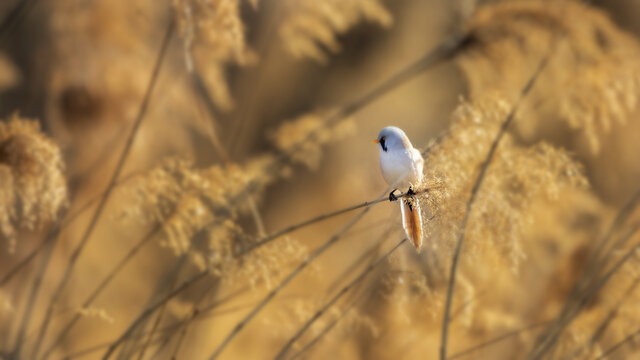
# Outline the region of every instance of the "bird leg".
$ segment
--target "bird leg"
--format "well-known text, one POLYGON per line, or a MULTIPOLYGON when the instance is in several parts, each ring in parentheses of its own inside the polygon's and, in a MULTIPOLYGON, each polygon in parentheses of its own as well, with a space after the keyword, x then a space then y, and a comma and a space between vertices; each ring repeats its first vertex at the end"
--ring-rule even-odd
POLYGON ((398 199, 396 195, 394 193, 399 190, 397 189, 395 189, 389 193, 389 201, 397 201, 398 199))
POLYGON ((410 198, 406 200, 406 202, 410 210, 413 211, 413 207, 412 202, 415 200, 414 195, 416 195, 416 194, 411 187, 411 185, 406 193, 406 195, 410 198))

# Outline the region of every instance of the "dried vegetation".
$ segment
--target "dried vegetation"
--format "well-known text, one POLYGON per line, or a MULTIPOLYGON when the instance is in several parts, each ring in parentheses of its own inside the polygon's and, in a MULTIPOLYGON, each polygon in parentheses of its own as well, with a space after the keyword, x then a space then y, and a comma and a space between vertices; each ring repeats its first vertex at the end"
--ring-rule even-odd
POLYGON ((640 356, 640 273, 640 186, 638 99, 640 95, 640 41, 615 14, 635 9, 631 1, 598 7, 574 1, 482 1, 451 35, 424 36, 453 30, 441 20, 455 17, 467 3, 363 0, 299 1, 192 0, 74 1, 43 2, 19 0, 0 8, 0 237, 3 249, 0 284, 0 357, 11 359, 104 358, 273 358, 408 359, 419 358, 628 359, 640 356), (404 241, 396 204, 387 204, 375 148, 369 142, 382 126, 391 124, 403 127, 425 156, 425 180, 417 196, 424 214, 424 246, 420 255, 404 241))

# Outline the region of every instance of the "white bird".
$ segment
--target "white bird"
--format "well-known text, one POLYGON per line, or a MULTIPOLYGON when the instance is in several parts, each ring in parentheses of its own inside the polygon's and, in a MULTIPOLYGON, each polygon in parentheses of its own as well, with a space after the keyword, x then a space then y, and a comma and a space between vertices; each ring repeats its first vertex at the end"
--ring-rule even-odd
MULTIPOLYGON (((419 150, 414 148, 404 131, 397 127, 389 126, 382 129, 374 142, 379 145, 380 155, 380 163, 382 174, 386 182, 395 188, 408 188, 407 192, 411 194, 422 182, 424 161, 419 150)), ((400 199, 403 228, 417 250, 420 251, 422 244, 422 221, 419 203, 412 195, 400 199)), ((394 189, 388 196, 391 201, 398 199, 393 193, 398 189, 394 189)))

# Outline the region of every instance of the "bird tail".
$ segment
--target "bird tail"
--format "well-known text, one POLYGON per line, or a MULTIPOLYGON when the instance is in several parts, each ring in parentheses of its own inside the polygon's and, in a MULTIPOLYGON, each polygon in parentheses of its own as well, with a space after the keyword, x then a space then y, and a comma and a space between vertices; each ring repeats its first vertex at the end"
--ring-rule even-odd
POLYGON ((400 198, 401 206, 401 210, 403 227, 409 239, 413 244, 419 253, 422 245, 422 221, 420 207, 418 201, 413 198, 400 198))

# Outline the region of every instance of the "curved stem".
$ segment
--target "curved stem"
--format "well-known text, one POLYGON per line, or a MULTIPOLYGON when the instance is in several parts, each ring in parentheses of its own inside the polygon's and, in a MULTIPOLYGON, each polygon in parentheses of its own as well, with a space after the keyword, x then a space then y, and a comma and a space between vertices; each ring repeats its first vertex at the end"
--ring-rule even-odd
POLYGON ((127 159, 146 114, 169 44, 175 28, 173 18, 168 26, 150 78, 148 86, 135 121, 126 141, 125 146, 120 156, 114 172, 108 184, 105 192, 99 203, 95 212, 78 245, 71 255, 61 279, 54 291, 48 306, 33 349, 33 357, 37 357, 38 352, 46 334, 53 312, 53 308, 58 301, 75 267, 76 262, 89 240, 104 210, 119 177, 123 169, 127 159))
POLYGON ((468 201, 466 206, 465 215, 461 225, 461 230, 457 240, 451 265, 445 306, 443 319, 441 345, 440 346, 440 360, 446 360, 447 356, 447 345, 448 333, 452 303, 454 292, 456 275, 458 266, 459 258, 465 237, 467 225, 476 197, 483 182, 486 173, 501 140, 507 129, 513 120, 516 112, 523 99, 530 91, 544 68, 548 62, 551 52, 541 60, 539 65, 521 91, 521 95, 511 111, 501 125, 493 141, 477 176, 468 201))

